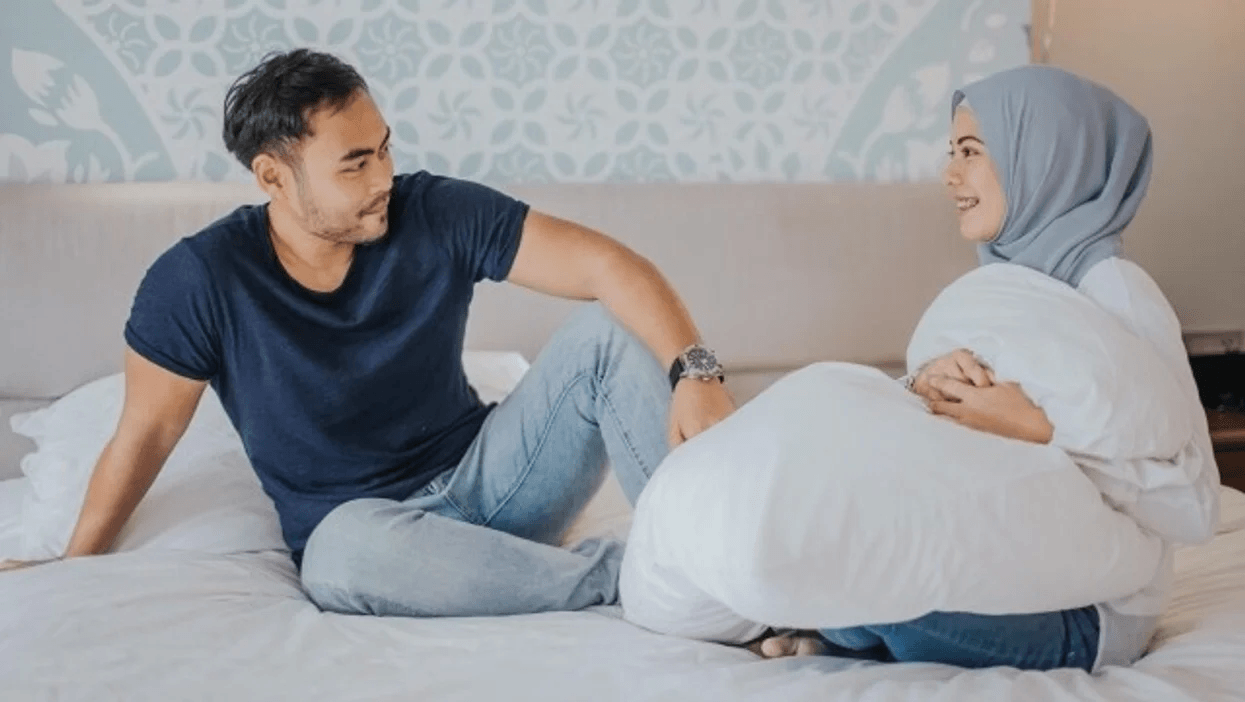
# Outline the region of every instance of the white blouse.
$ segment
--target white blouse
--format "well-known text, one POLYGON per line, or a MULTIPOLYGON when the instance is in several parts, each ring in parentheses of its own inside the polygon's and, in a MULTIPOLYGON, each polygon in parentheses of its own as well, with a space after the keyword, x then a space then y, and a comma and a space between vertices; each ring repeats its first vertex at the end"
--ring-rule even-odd
POLYGON ((1180 323, 1169 303, 1152 278, 1138 265, 1120 258, 1111 258, 1094 265, 1083 278, 1077 289, 1112 314, 1169 363, 1185 389, 1185 404, 1170 411, 1188 413, 1196 418, 1194 435, 1178 454, 1117 462, 1079 462, 1110 504, 1162 538, 1166 545, 1164 558, 1154 580, 1144 589, 1129 597, 1098 605, 1101 625, 1100 646, 1096 669, 1106 665, 1127 665, 1139 658, 1152 636, 1168 599, 1173 578, 1173 545, 1207 542, 1214 534, 1219 512, 1219 477, 1207 424, 1182 339, 1180 323))

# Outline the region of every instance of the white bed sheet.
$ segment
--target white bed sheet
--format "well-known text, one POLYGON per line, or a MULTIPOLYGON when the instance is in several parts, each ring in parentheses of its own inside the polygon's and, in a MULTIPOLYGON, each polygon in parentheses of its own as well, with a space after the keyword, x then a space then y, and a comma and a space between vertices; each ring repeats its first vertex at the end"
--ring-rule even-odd
POLYGON ((653 635, 619 620, 614 609, 496 618, 423 620, 356 617, 321 613, 302 596, 294 570, 285 556, 271 552, 221 556, 145 551, 81 559, 0 575, 0 699, 9 700, 368 700, 596 700, 861 700, 867 702, 994 700, 1069 702, 1076 700, 1237 700, 1245 698, 1245 496, 1225 489, 1224 532, 1210 544, 1179 553, 1177 593, 1150 654, 1131 668, 1110 668, 1095 676, 1072 670, 1038 673, 1001 669, 970 671, 935 665, 881 665, 822 658, 763 661, 740 649, 653 635))

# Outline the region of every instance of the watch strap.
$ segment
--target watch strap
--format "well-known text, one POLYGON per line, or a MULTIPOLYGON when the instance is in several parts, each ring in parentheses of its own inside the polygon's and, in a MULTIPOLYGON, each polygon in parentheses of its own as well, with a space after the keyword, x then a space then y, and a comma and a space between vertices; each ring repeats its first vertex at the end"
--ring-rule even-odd
POLYGON ((685 371, 685 366, 681 357, 681 356, 675 358, 670 368, 668 375, 672 391, 677 385, 682 378, 685 371))

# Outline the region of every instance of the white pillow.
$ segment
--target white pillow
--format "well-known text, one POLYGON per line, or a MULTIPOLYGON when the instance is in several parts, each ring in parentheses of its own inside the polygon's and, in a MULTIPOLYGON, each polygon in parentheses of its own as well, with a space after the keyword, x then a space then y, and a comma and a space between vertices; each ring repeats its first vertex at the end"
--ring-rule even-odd
MULTIPOLYGON (((187 430, 146 495, 119 536, 113 551, 153 548, 225 553, 286 548, 273 505, 261 488, 238 437, 213 390, 208 387, 187 430)), ((96 460, 115 429, 120 415, 124 389, 122 373, 83 385, 42 410, 16 415, 10 420, 13 431, 33 439, 38 449, 20 461, 31 488, 22 505, 21 558, 44 558, 62 554, 75 525, 96 460)), ((518 353, 467 351, 463 358, 468 379, 484 402, 498 401, 511 391, 529 366, 518 353)))
POLYGON ((971 430, 928 412, 920 400, 878 370, 862 366, 829 363, 814 365, 787 376, 716 426, 671 452, 639 499, 619 586, 627 619, 662 633, 738 642, 760 633, 761 625, 819 628, 906 621, 933 611, 1016 613, 1060 610, 1133 594, 1151 581, 1161 559, 1161 541, 1104 504, 1097 489, 1063 451, 971 430))
POLYGON ((18 558, 22 555, 21 542, 21 509, 23 501, 30 491, 29 480, 23 477, 0 480, 0 561, 12 558, 18 558))
MULTIPOLYGON (((958 348, 971 349, 995 371, 998 380, 1017 382, 1049 418, 1056 431, 1051 443, 1074 454, 1109 461, 1176 456, 1193 437, 1195 413, 1182 411, 1189 402, 1176 374, 1149 343, 1135 335, 1106 310, 1067 284, 1033 270, 1013 264, 992 264, 975 269, 944 289, 925 312, 910 341, 907 357, 910 371, 958 348)), ((1173 471, 1173 479, 1184 478, 1173 471)))

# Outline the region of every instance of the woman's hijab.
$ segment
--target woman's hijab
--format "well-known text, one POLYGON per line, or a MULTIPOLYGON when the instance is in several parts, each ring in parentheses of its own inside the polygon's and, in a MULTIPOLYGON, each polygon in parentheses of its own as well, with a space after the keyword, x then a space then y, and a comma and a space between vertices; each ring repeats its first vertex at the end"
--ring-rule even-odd
POLYGON ((978 245, 980 263, 1009 262, 1029 267, 1076 286, 1092 266, 1121 252, 1121 232, 1133 218, 1147 190, 1152 168, 1152 143, 1149 125, 1143 116, 1108 89, 1060 69, 1042 66, 1025 66, 991 75, 954 93, 952 112, 966 102, 975 114, 984 141, 996 167, 1008 205, 1002 229, 992 241, 978 245))

